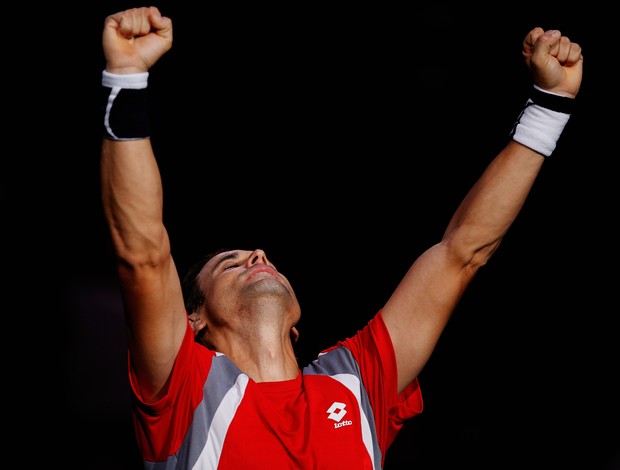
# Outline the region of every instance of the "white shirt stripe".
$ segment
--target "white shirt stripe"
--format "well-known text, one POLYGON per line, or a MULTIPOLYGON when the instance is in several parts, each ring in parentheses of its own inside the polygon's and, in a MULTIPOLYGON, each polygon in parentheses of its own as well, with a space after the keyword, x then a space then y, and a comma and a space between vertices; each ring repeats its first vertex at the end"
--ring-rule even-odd
POLYGON ((234 384, 224 397, 213 418, 208 434, 205 446, 193 469, 198 470, 216 470, 218 466, 224 442, 228 428, 235 415, 237 409, 243 398, 247 384, 249 380, 248 376, 244 374, 240 374, 237 378, 234 384))
POLYGON ((371 431, 367 416, 361 406, 360 385, 360 380, 355 375, 349 374, 336 374, 331 377, 339 382, 349 389, 355 396, 360 410, 360 415, 362 420, 361 424, 362 438, 365 446, 373 464, 373 468, 377 469, 374 465, 375 460, 374 457, 374 451, 371 431))

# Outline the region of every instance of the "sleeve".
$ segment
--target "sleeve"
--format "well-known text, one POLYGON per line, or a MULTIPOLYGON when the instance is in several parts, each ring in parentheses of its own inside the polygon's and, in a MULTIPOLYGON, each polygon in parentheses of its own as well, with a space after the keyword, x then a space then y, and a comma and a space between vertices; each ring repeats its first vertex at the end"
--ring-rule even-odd
POLYGON ((368 395, 374 415, 377 434, 381 447, 384 452, 390 447, 405 422, 422 412, 423 406, 422 396, 417 377, 399 395, 397 391, 397 371, 395 354, 388 330, 379 311, 367 325, 354 336, 338 343, 351 351, 360 368, 363 383, 368 395))
POLYGON ((138 382, 131 364, 131 359, 129 355, 129 377, 132 394, 132 401, 135 429, 137 442, 144 459, 151 461, 162 461, 177 452, 190 425, 195 408, 202 402, 203 396, 202 390, 210 369, 214 352, 195 342, 193 333, 188 321, 188 327, 173 368, 166 395, 154 403, 148 403, 143 400, 138 382))

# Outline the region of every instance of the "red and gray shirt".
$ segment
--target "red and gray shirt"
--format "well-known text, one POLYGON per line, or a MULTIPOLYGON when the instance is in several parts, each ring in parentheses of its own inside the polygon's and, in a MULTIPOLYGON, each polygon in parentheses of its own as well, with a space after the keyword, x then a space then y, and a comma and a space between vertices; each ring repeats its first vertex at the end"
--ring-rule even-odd
POLYGON ((397 374, 394 350, 380 311, 367 325, 353 336, 320 353, 317 359, 302 369, 296 379, 278 382, 256 382, 238 369, 230 359, 195 342, 189 325, 173 371, 167 395, 155 403, 147 404, 141 398, 135 376, 130 368, 130 379, 134 396, 134 416, 138 443, 146 469, 248 470, 253 469, 382 469, 385 453, 406 421, 422 411, 423 402, 417 378, 401 393, 397 394, 397 374))

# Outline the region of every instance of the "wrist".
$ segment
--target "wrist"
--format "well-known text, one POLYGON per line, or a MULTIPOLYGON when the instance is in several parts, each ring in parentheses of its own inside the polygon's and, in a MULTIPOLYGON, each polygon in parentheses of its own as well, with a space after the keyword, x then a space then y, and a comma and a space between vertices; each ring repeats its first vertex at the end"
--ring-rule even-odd
POLYGON ((134 89, 147 89, 149 73, 145 72, 126 74, 113 73, 105 69, 102 73, 102 86, 109 88, 134 89))
POLYGON ((534 85, 530 93, 530 98, 534 103, 543 107, 549 109, 567 114, 572 114, 574 111, 576 102, 574 97, 567 96, 547 90, 546 90, 534 85))
POLYGON ((511 139, 528 147, 546 157, 550 156, 555 149, 563 131, 575 108, 575 99, 560 95, 534 86, 524 108, 510 133, 511 139))
POLYGON ((150 137, 150 122, 148 104, 148 72, 144 72, 129 74, 118 74, 105 70, 102 73, 102 95, 103 137, 113 140, 136 140, 150 137))

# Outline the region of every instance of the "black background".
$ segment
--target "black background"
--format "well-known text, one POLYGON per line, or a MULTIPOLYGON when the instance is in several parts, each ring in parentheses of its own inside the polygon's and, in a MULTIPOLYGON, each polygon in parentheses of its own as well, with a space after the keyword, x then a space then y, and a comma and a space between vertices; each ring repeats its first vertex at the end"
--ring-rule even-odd
MULTIPOLYGON (((521 41, 532 27, 557 28, 584 47, 585 70, 578 108, 513 227, 494 256, 468 289, 420 378, 426 410, 406 425, 386 457, 386 469, 503 468, 571 468, 617 470, 620 453, 618 399, 617 256, 616 105, 615 53, 608 13, 583 4, 578 11, 561 5, 505 10, 476 7, 302 4, 281 6, 233 4, 197 7, 166 1, 156 5, 174 21, 174 48, 152 68, 148 86, 152 97, 153 141, 164 179, 165 216, 180 271, 201 255, 221 247, 252 249, 260 246, 293 283, 302 307, 299 361, 306 364, 321 349, 355 332, 380 308, 412 261, 439 238, 457 204, 493 156, 501 149, 527 95, 529 78, 520 55, 521 41)), ((140 469, 130 418, 123 313, 99 197, 98 155, 100 142, 99 85, 104 62, 100 42, 104 16, 137 5, 129 2, 94 2, 87 10, 48 6, 37 18, 36 39, 20 57, 39 71, 14 80, 28 88, 12 120, 27 136, 15 140, 24 180, 5 194, 17 247, 27 274, 17 276, 29 289, 20 310, 36 311, 36 328, 29 329, 29 352, 39 359, 19 371, 36 382, 36 413, 49 429, 43 461, 63 461, 63 468, 140 469)))

